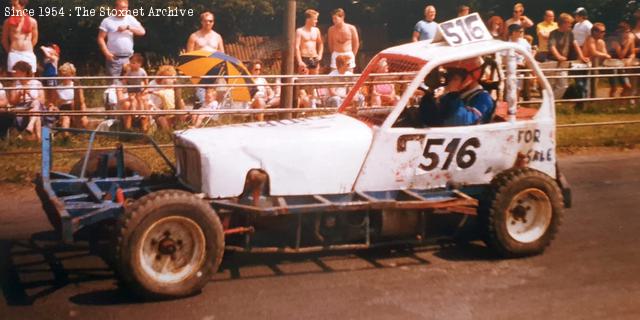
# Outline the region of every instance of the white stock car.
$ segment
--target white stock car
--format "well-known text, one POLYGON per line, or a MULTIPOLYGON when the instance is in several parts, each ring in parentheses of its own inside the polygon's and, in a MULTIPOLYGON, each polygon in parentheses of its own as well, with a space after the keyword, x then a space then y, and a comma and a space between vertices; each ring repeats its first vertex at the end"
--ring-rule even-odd
POLYGON ((434 41, 424 41, 388 48, 374 57, 353 87, 338 113, 322 116, 187 130, 175 133, 175 149, 180 190, 173 189, 150 192, 134 201, 120 218, 116 265, 127 284, 147 296, 175 297, 192 294, 204 286, 220 264, 224 251, 271 252, 306 252, 336 249, 353 249, 396 244, 423 244, 435 237, 450 236, 469 240, 480 239, 502 256, 517 257, 539 254, 550 244, 558 228, 564 207, 570 207, 570 190, 557 168, 555 114, 552 90, 531 55, 515 44, 491 39, 478 16, 475 14, 440 24, 441 35, 434 41), (506 61, 505 80, 506 102, 498 102, 490 122, 470 126, 426 127, 413 117, 426 83, 432 86, 439 84, 441 65, 482 56, 487 61, 501 57, 506 61), (524 108, 518 101, 515 69, 515 54, 523 56, 541 87, 539 104, 524 108), (385 87, 401 93, 397 99, 381 99, 381 106, 353 109, 351 101, 358 92, 370 94, 385 87), (380 61, 388 62, 388 73, 379 73, 380 61))

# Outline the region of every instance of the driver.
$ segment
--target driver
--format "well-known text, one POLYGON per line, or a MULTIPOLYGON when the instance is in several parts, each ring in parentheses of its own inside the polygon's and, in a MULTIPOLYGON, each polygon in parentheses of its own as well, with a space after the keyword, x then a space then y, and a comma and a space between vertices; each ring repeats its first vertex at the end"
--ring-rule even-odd
POLYGON ((437 97, 431 92, 426 92, 420 103, 420 115, 424 124, 428 126, 462 126, 486 123, 490 122, 494 109, 494 102, 491 96, 479 83, 482 73, 483 60, 479 57, 455 62, 444 65, 446 71, 445 78, 446 84, 442 93, 437 97))

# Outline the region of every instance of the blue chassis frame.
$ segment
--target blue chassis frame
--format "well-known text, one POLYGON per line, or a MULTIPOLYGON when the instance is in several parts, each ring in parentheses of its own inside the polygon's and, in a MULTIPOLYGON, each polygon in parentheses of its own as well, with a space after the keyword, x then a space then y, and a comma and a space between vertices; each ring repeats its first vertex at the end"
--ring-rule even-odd
MULTIPOLYGON (((291 247, 251 247, 251 234, 255 231, 252 226, 236 228, 225 230, 225 235, 234 234, 244 234, 244 246, 227 246, 226 250, 262 252, 302 252, 338 249, 353 249, 398 243, 423 243, 426 236, 422 235, 421 240, 414 241, 402 240, 371 244, 369 223, 371 210, 419 210, 421 224, 425 222, 423 210, 432 209, 474 215, 479 201, 468 194, 478 197, 484 189, 480 187, 465 187, 464 193, 457 190, 398 190, 374 192, 355 192, 335 195, 269 196, 254 203, 252 198, 207 199, 215 210, 240 211, 251 216, 277 216, 294 214, 298 216, 295 245, 291 247), (319 212, 339 212, 344 213, 367 212, 364 225, 365 235, 364 243, 309 247, 301 247, 302 215, 319 212)), ((120 188, 125 198, 136 199, 154 191, 165 189, 190 189, 177 178, 173 181, 150 182, 138 175, 125 177, 123 147, 119 144, 113 153, 105 154, 101 159, 102 178, 85 178, 85 172, 96 135, 144 138, 151 144, 171 169, 175 178, 177 170, 155 141, 147 135, 137 133, 105 132, 75 129, 51 128, 42 127, 42 169, 36 180, 36 189, 45 210, 54 227, 58 227, 63 241, 68 243, 73 241, 74 234, 81 229, 108 219, 115 219, 124 212, 125 204, 114 201, 120 188), (51 131, 91 134, 80 176, 51 171, 52 165, 51 131), (117 177, 108 178, 106 172, 107 160, 112 156, 116 158, 117 168, 117 177)))

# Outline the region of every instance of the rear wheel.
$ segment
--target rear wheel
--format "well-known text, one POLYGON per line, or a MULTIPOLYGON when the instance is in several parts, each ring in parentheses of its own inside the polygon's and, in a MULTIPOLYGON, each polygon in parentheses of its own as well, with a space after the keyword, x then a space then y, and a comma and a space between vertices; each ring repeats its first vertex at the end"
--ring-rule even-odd
POLYGON ((507 257, 518 257, 538 254, 543 252, 553 239, 561 222, 563 211, 563 203, 561 191, 555 181, 545 174, 529 168, 508 170, 496 177, 492 183, 492 189, 488 201, 483 205, 481 214, 485 228, 487 244, 501 255, 507 257))
POLYGON ((165 190, 152 193, 136 201, 121 218, 118 225, 118 236, 115 240, 115 266, 124 284, 143 297, 154 299, 171 298, 188 296, 199 292, 217 270, 223 257, 224 247, 224 236, 221 224, 217 215, 208 203, 187 192, 179 190, 165 190))

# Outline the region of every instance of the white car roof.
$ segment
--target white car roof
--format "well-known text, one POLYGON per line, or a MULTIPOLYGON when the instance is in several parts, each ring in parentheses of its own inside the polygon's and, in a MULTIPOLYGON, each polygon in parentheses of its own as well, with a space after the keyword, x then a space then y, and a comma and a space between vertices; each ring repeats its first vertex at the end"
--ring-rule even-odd
POLYGON ((435 42, 428 40, 424 40, 405 44, 389 48, 382 51, 381 54, 390 54, 403 55, 423 60, 429 62, 443 62, 455 61, 505 50, 513 49, 522 54, 523 49, 515 43, 498 40, 489 40, 476 42, 459 46, 449 46, 445 41, 435 42))

